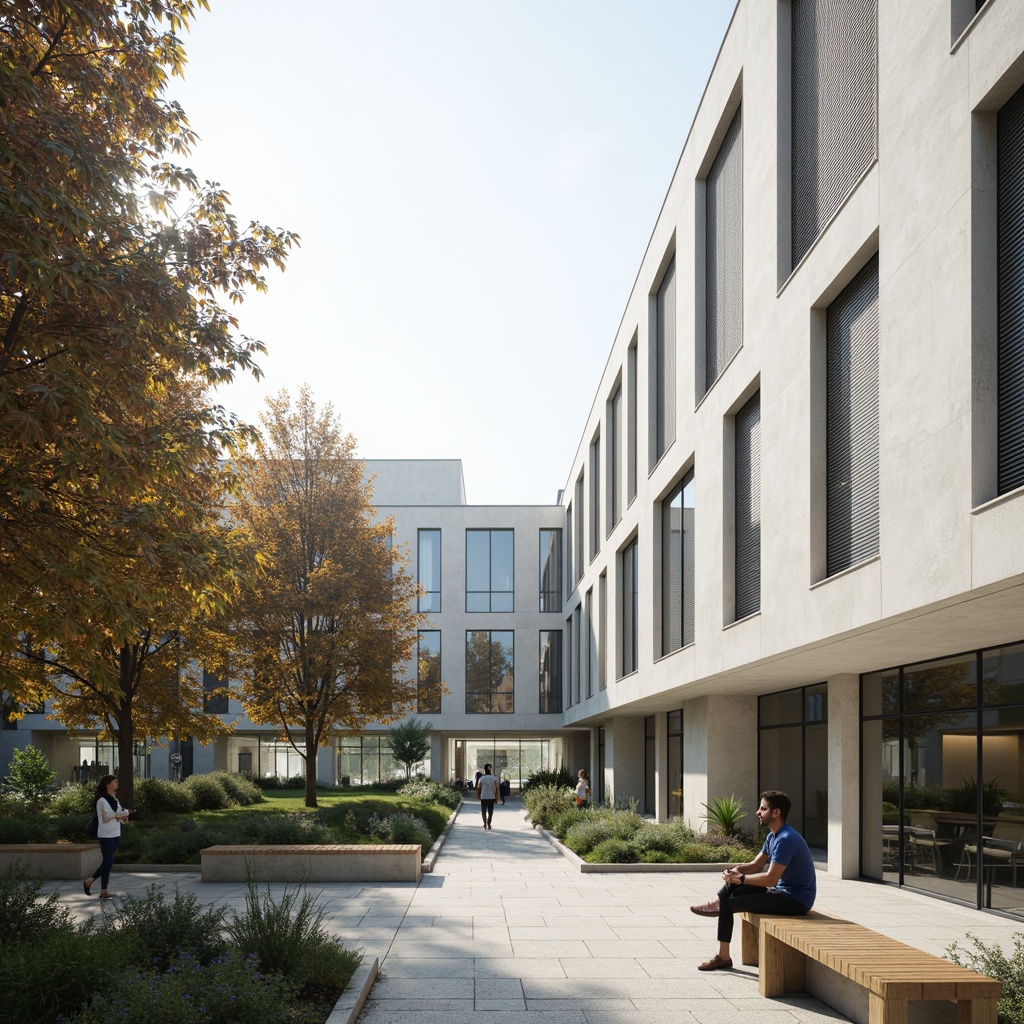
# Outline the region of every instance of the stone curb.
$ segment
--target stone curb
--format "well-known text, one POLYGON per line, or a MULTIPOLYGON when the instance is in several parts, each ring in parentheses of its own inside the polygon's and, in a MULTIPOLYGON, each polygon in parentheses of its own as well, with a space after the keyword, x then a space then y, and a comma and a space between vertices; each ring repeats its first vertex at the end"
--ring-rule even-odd
POLYGON ((462 801, 459 806, 453 810, 443 830, 423 860, 421 868, 421 872, 425 874, 432 872, 435 862, 456 819, 462 806, 462 801))
POLYGON ((324 1024, 354 1024, 377 977, 379 966, 379 960, 375 956, 371 961, 360 964, 324 1024))

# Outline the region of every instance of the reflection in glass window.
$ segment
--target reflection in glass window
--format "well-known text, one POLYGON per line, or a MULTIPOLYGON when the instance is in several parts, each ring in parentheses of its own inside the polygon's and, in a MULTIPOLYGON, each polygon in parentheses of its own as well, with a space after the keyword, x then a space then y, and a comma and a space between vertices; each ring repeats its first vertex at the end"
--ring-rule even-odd
POLYGON ((512 631, 469 630, 466 634, 466 713, 503 713, 510 714, 514 712, 514 635, 512 631))
POLYGON ((441 712, 441 630, 419 630, 418 637, 417 659, 418 665, 418 679, 417 712, 421 714, 436 714, 441 712))
POLYGON ((419 612, 441 612, 441 531, 437 529, 419 529, 418 534, 418 581, 424 592, 419 599, 418 608, 419 612))
POLYGON ((540 694, 539 709, 541 714, 561 713, 562 707, 562 631, 558 630, 540 631, 539 690, 540 694))
POLYGON ((466 610, 470 612, 510 612, 514 610, 514 531, 510 529, 495 530, 466 530, 466 587, 467 595, 466 610))
POLYGON ((694 575, 695 553, 694 528, 695 515, 694 504, 695 487, 692 469, 677 485, 662 504, 662 655, 694 642, 694 575))
POLYGON ((668 713, 667 720, 668 750, 668 812, 670 818, 682 817, 683 797, 683 710, 668 713))
POLYGON ((977 702, 976 671, 976 657, 972 654, 965 657, 947 659, 923 665, 908 667, 904 673, 904 711, 909 713, 935 711, 975 706, 977 702))
POLYGON ((539 612, 560 612, 562 603, 561 575, 562 547, 562 529, 540 529, 539 561, 540 599, 539 612))

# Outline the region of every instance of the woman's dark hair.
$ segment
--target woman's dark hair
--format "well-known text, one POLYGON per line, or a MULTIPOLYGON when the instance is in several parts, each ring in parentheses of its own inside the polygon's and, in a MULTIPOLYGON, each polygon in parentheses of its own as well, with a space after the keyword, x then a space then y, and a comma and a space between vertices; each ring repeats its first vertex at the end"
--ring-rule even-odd
POLYGON ((97 785, 95 793, 95 800, 97 801, 101 798, 108 796, 107 792, 107 788, 111 782, 118 778, 117 776, 108 774, 101 777, 97 785))

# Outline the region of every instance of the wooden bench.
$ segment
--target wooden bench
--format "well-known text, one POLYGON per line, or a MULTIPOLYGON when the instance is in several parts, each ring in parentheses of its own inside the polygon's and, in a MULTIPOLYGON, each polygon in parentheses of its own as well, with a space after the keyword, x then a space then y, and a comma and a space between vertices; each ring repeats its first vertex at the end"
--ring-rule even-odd
POLYGON ((875 932, 863 926, 834 919, 824 920, 807 917, 765 917, 760 923, 760 994, 768 998, 805 990, 806 963, 809 958, 831 969, 868 991, 869 1024, 908 1024, 908 1003, 913 1000, 952 1000, 958 1004, 958 1024, 997 1024, 997 1002, 1001 992, 1001 983, 875 932))
POLYGON ((250 878, 258 882, 346 882, 385 881, 418 882, 421 876, 422 850, 419 844, 344 845, 295 844, 291 845, 219 845, 200 850, 202 882, 246 881, 250 878))
MULTIPOLYGON (((792 919, 792 916, 750 913, 739 913, 734 916, 740 922, 741 930, 741 961, 743 965, 755 966, 759 965, 760 923, 764 920, 772 918, 792 919)), ((828 915, 812 909, 800 919, 833 920, 838 920, 828 915)))

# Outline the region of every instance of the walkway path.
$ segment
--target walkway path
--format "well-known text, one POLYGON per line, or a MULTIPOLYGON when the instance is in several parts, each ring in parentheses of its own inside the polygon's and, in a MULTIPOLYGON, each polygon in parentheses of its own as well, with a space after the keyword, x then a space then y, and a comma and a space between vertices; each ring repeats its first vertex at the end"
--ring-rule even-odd
MULTIPOLYGON (((695 965, 715 951, 714 922, 691 915, 689 905, 709 898, 719 884, 716 872, 582 874, 524 819, 519 800, 496 808, 493 831, 483 830, 476 803, 464 804, 433 871, 419 883, 326 884, 316 887, 328 911, 328 925, 344 941, 380 959, 380 975, 358 1024, 779 1024, 848 1020, 810 995, 767 1001, 758 996, 756 969, 745 967, 707 974, 697 973, 695 965)), ((818 907, 937 954, 970 931, 1009 950, 1021 923, 885 886, 837 880, 820 873, 818 907)), ((197 892, 201 900, 239 909, 244 904, 243 884, 202 884, 197 873, 169 874, 116 872, 111 886, 119 892, 140 892, 153 883, 197 892)), ((77 883, 62 882, 46 886, 64 893, 77 914, 96 912, 98 900, 87 900, 77 883)))

